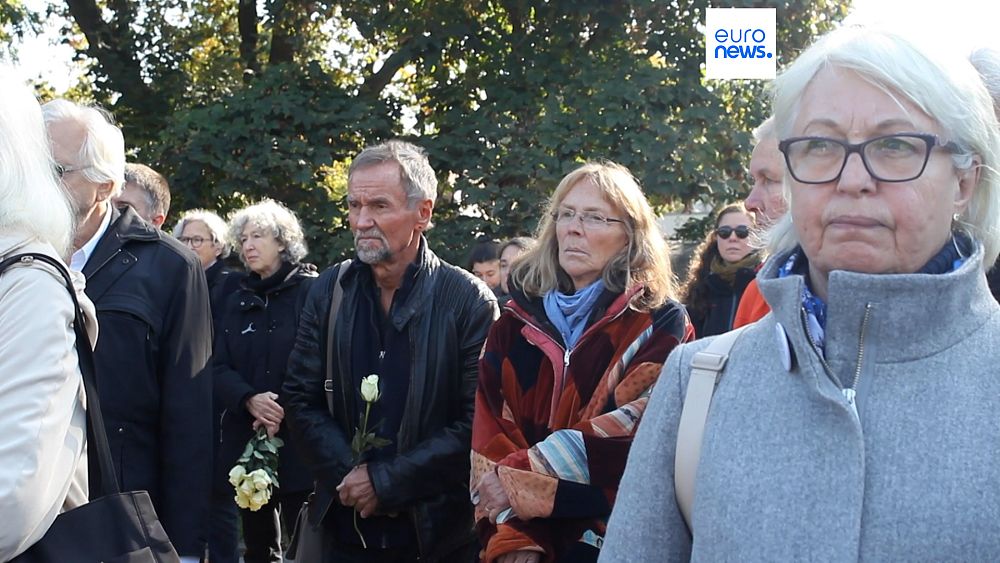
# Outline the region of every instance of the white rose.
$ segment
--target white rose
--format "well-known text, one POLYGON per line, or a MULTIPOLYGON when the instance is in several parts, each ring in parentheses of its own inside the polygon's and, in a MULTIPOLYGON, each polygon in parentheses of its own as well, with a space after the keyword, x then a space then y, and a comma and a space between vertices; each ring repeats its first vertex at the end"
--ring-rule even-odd
POLYGON ((235 498, 237 505, 241 508, 245 509, 250 508, 250 499, 249 495, 245 494, 242 490, 238 489, 235 498))
POLYGON ((379 385, 379 376, 375 374, 372 374, 363 378, 361 382, 361 395, 365 402, 370 403, 376 402, 380 398, 378 383, 379 385))
POLYGON ((265 491, 256 491, 249 499, 249 508, 251 511, 255 511, 259 510, 262 506, 268 502, 269 498, 265 491))
POLYGON ((246 473, 244 466, 240 465, 235 465, 229 473, 229 481, 234 487, 239 485, 243 478, 246 473))
POLYGON ((254 488, 258 491, 265 490, 269 488, 272 482, 270 477, 264 469, 259 469, 250 473, 248 476, 252 481, 254 488))

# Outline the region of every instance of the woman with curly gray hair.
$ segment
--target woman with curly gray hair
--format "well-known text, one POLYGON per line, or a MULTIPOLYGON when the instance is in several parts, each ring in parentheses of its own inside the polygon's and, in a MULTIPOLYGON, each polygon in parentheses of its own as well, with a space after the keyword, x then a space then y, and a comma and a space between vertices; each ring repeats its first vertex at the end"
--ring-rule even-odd
MULTIPOLYGON (((285 368, 293 343, 302 303, 310 285, 317 275, 315 266, 301 262, 307 253, 303 231, 295 215, 281 203, 267 199, 233 213, 230 217, 231 240, 238 241, 239 257, 249 270, 238 291, 227 297, 214 355, 216 398, 225 409, 221 424, 221 441, 216 480, 226 480, 225 472, 235 464, 247 442, 258 428, 265 427, 269 435, 279 435, 287 444, 279 452, 280 487, 270 502, 258 511, 241 510, 247 562, 269 561, 271 550, 277 550, 281 535, 274 522, 275 506, 280 505, 282 515, 296 515, 312 486, 312 481, 287 434, 283 408, 277 397, 285 376, 285 368)), ((233 546, 229 553, 217 554, 220 561, 237 561, 235 530, 221 544, 233 546)))

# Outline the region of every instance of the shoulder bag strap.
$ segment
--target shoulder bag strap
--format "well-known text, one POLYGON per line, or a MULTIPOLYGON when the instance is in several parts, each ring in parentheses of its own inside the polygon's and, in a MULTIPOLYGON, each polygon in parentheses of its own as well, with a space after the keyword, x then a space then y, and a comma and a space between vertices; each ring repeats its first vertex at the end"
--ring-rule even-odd
POLYGON ((334 411, 333 406, 334 397, 333 393, 335 334, 336 321, 343 298, 343 289, 340 282, 351 263, 351 259, 346 259, 338 265, 338 272, 334 282, 328 321, 327 325, 328 329, 327 339, 326 368, 324 387, 328 409, 332 415, 334 411))
POLYGON ((674 474, 676 499, 689 529, 693 529, 691 519, 696 476, 706 424, 713 395, 734 344, 745 328, 740 328, 717 336, 706 349, 694 355, 690 364, 692 368, 684 401, 679 425, 676 445, 674 474))
POLYGON ((89 487, 91 500, 120 492, 101 411, 97 388, 94 355, 87 332, 83 312, 78 301, 73 283, 64 265, 52 257, 38 253, 25 253, 10 257, 0 262, 0 273, 16 262, 31 264, 35 259, 52 266, 63 278, 74 305, 75 317, 73 322, 76 338, 76 349, 85 390, 87 419, 89 487))

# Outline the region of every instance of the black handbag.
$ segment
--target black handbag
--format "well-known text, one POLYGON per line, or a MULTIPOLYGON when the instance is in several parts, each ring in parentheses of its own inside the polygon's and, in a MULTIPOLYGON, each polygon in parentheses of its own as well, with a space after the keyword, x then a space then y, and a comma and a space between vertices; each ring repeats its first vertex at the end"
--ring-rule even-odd
POLYGON ((0 261, 0 273, 16 262, 27 263, 38 260, 55 268, 64 278, 75 307, 74 325, 79 362, 87 398, 89 480, 90 484, 90 502, 59 515, 43 537, 26 551, 11 561, 17 563, 148 563, 179 563, 179 558, 157 517, 150 497, 146 491, 120 492, 97 395, 94 358, 81 309, 71 280, 64 264, 44 254, 25 253, 0 261))

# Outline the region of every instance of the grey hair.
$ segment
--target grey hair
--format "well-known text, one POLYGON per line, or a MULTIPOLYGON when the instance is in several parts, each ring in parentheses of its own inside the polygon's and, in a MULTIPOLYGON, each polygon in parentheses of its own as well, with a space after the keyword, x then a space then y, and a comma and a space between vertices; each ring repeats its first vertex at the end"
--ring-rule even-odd
POLYGON ((264 199, 257 203, 236 211, 229 216, 229 236, 234 246, 240 249, 240 259, 246 264, 241 248, 240 241, 243 232, 248 223, 263 229, 269 231, 284 248, 280 254, 283 261, 297 265, 305 258, 308 253, 303 230, 295 214, 281 203, 271 199, 264 199))
MULTIPOLYGON (((945 59, 946 54, 921 46, 893 32, 855 26, 836 29, 821 38, 804 52, 773 84, 773 105, 779 137, 787 137, 791 132, 803 93, 819 70, 832 67, 853 71, 894 98, 907 100, 940 124, 945 136, 961 148, 952 158, 956 169, 967 170, 975 166, 976 156, 979 160, 980 179, 972 199, 954 226, 984 244, 984 264, 992 265, 1000 252, 1000 179, 997 163, 1000 158, 1000 134, 992 100, 983 81, 968 60, 960 57, 945 59)), ((775 254, 788 251, 799 243, 788 212, 771 230, 768 236, 770 251, 775 254)), ((786 175, 783 188, 786 198, 791 202, 790 177, 786 175)))
POLYGON ((112 117, 107 111, 95 106, 84 106, 62 99, 56 99, 42 105, 42 112, 46 125, 70 119, 85 128, 86 134, 80 150, 80 164, 88 167, 81 172, 89 180, 96 183, 113 182, 111 197, 120 195, 124 181, 125 160, 125 145, 121 130, 116 126, 112 117))
POLYGON ((225 221, 218 215, 211 211, 203 209, 192 209, 184 212, 172 231, 175 238, 180 238, 187 224, 191 222, 199 222, 203 223, 212 235, 213 242, 221 247, 221 258, 227 258, 230 254, 232 244, 229 238, 228 227, 225 221))
POLYGON ((437 179, 424 150, 416 145, 400 140, 391 140, 384 143, 366 148, 353 159, 348 172, 348 184, 356 171, 365 168, 387 162, 395 162, 399 165, 401 178, 407 199, 407 204, 411 208, 419 202, 426 200, 436 201, 437 191, 437 179))
POLYGON ((32 91, 10 67, 0 64, 0 82, 4 85, 0 90, 0 233, 18 232, 36 237, 52 245, 65 259, 70 253, 74 227, 74 212, 67 194, 56 176, 40 107, 32 91))
POLYGON ((148 210, 154 215, 158 213, 166 216, 169 211, 171 196, 168 182, 163 175, 146 165, 135 163, 126 163, 124 170, 125 184, 132 184, 139 187, 147 204, 148 210))

